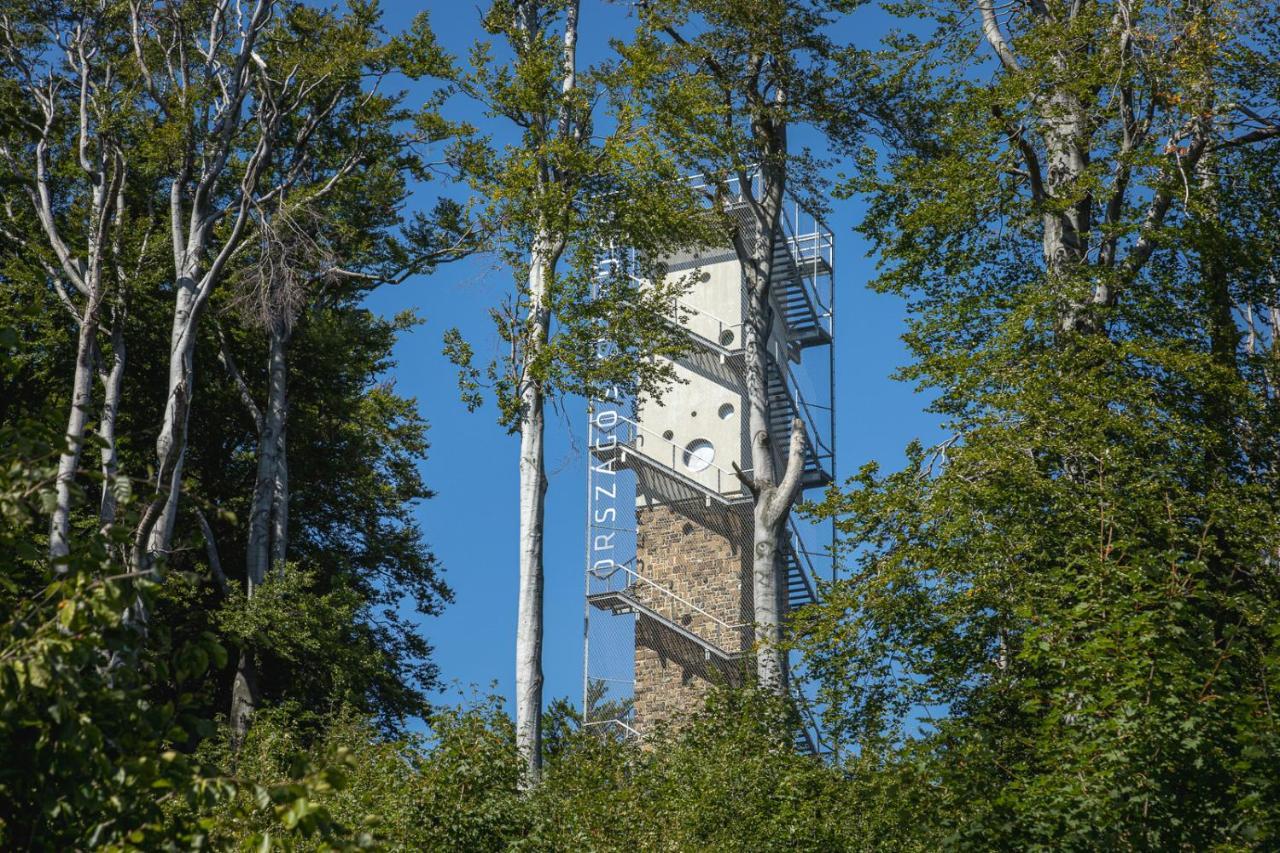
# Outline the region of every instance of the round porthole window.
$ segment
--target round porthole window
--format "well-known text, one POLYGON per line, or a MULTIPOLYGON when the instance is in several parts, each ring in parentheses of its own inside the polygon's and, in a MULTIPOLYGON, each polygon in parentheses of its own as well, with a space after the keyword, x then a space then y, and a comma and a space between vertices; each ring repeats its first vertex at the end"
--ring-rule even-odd
POLYGON ((730 403, 725 403, 718 408, 718 415, 721 420, 726 420, 732 417, 735 412, 735 407, 730 403))
POLYGON ((711 442, 705 439, 696 439, 686 447, 683 457, 684 464, 690 471, 699 472, 707 469, 714 461, 714 447, 711 442))
POLYGON ((721 345, 727 347, 733 344, 735 340, 735 333, 731 330, 726 329, 721 332, 719 340, 721 345))

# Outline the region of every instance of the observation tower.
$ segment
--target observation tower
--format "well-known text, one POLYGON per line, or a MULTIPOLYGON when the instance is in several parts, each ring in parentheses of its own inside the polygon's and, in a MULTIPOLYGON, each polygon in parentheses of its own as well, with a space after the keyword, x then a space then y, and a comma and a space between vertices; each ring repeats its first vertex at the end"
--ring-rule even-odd
MULTIPOLYGON (((751 474, 743 348, 746 298, 743 270, 731 245, 675 255, 667 263, 670 276, 699 271, 694 287, 673 307, 672 322, 681 322, 695 346, 673 366, 681 382, 665 390, 661 404, 607 395, 590 403, 586 560, 584 721, 629 736, 641 736, 658 723, 674 722, 700 709, 710 684, 741 684, 754 642, 751 570, 752 496, 733 469, 751 474)), ((802 419, 807 432, 802 489, 824 488, 834 479, 833 238, 828 228, 790 202, 773 244, 773 272, 770 287, 773 321, 767 344, 768 421, 779 473, 784 469, 793 419, 802 419)), ((814 578, 832 573, 830 522, 816 525, 792 517, 777 568, 788 611, 814 601, 814 578)), ((741 197, 729 208, 742 229, 755 227, 741 197)), ((626 264, 624 249, 606 256, 603 264, 626 264)), ((816 729, 805 734, 801 748, 816 750, 816 729)))

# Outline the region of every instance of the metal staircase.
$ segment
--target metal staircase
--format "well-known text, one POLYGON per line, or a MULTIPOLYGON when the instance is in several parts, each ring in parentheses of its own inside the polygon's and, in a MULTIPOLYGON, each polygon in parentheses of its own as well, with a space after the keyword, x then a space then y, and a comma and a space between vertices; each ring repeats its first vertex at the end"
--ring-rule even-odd
POLYGON ((591 454, 601 462, 633 470, 648 491, 669 501, 700 499, 705 506, 717 505, 726 509, 750 506, 754 499, 734 473, 711 464, 707 469, 715 478, 715 488, 682 472, 677 468, 677 459, 685 450, 672 442, 648 431, 633 421, 619 417, 613 434, 614 442, 604 445, 592 444, 591 454), (643 449, 647 441, 657 452, 647 452, 643 449))
POLYGON ((828 345, 833 341, 830 332, 825 326, 815 298, 805 282, 806 277, 824 271, 818 259, 797 262, 791 241, 781 232, 773 245, 773 267, 771 287, 787 328, 787 339, 801 347, 828 345))
MULTIPOLYGON (((829 345, 832 341, 829 309, 821 304, 807 281, 831 273, 830 263, 813 240, 817 235, 791 235, 793 227, 784 214, 772 247, 772 267, 770 287, 788 331, 788 339, 801 347, 829 345)), ((754 233, 756 225, 748 204, 740 202, 729 206, 727 211, 740 227, 754 233)))
POLYGON ((833 479, 824 462, 826 454, 819 453, 821 436, 816 434, 811 417, 798 406, 778 364, 770 357, 767 368, 766 383, 770 437, 774 444, 784 455, 789 445, 794 419, 804 416, 808 428, 805 449, 805 463, 802 476, 802 487, 806 489, 827 486, 833 479))
POLYGON ((818 749, 814 739, 808 728, 802 724, 797 730, 794 742, 795 747, 798 752, 809 755, 818 755, 818 749))
POLYGON ((816 602, 816 596, 810 581, 807 557, 802 561, 797 543, 793 538, 782 550, 784 574, 788 610, 793 611, 816 602))
POLYGON ((735 665, 743 656, 741 652, 729 652, 676 622, 639 599, 633 586, 622 590, 608 591, 589 595, 587 600, 593 606, 616 615, 632 613, 643 619, 650 620, 683 640, 699 647, 708 661, 712 662, 727 673, 735 671, 735 665))

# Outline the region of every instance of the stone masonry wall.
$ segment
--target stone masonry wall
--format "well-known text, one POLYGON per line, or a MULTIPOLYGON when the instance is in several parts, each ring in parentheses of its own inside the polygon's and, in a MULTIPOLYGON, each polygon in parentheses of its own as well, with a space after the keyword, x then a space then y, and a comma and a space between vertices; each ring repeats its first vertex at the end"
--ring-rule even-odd
MULTIPOLYGON (((637 552, 639 573, 671 594, 640 582, 632 591, 646 605, 728 653, 745 653, 751 646, 750 517, 705 507, 700 499, 683 506, 674 504, 637 507, 637 552)), ((708 659, 703 648, 650 619, 637 619, 634 698, 636 727, 643 733, 660 722, 676 722, 699 709, 709 685, 719 682, 737 683, 742 665, 739 661, 723 667, 708 659)))

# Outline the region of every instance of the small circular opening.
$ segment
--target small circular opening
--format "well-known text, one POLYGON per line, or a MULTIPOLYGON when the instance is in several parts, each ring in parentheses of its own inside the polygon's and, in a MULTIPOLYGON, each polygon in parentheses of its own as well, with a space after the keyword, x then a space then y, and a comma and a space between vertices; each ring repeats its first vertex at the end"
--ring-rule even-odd
POLYGON ((726 330, 721 331, 719 340, 722 346, 730 346, 736 339, 735 333, 731 330, 726 330))
POLYGON ((735 407, 730 403, 725 403, 718 408, 718 415, 721 420, 726 420, 732 417, 735 412, 735 407))
POLYGON ((683 457, 684 464, 690 471, 699 472, 707 469, 713 463, 715 455, 714 447, 711 442, 705 439, 694 439, 686 448, 683 457))
POLYGON ((662 433, 662 438, 669 441, 673 439, 674 435, 673 430, 667 430, 662 433))

